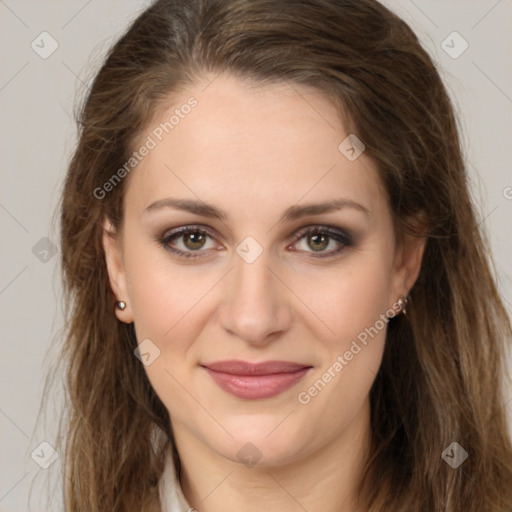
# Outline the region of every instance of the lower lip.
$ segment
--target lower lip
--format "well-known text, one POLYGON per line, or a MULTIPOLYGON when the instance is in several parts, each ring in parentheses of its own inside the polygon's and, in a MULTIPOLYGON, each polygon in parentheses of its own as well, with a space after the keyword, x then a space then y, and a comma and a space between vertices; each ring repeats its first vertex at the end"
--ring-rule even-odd
POLYGON ((304 368, 295 372, 281 373, 266 375, 249 376, 243 375, 236 375, 219 372, 206 368, 211 377, 221 389, 239 398, 246 399, 261 399, 274 397, 289 389, 301 380, 310 368, 304 368))

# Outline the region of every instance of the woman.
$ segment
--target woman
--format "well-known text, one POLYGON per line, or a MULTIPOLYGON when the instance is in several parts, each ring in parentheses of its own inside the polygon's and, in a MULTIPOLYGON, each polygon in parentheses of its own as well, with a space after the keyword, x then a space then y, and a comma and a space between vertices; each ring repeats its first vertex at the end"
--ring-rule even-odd
POLYGON ((159 0, 142 13, 113 48, 93 84, 81 114, 79 142, 69 168, 62 198, 62 263, 69 305, 69 325, 63 357, 68 369, 69 416, 63 423, 66 511, 187 510, 190 506, 201 512, 275 510, 503 512, 512 510, 512 448, 504 413, 505 353, 512 331, 491 273, 488 254, 472 205, 452 107, 435 66, 408 26, 376 1, 159 0))

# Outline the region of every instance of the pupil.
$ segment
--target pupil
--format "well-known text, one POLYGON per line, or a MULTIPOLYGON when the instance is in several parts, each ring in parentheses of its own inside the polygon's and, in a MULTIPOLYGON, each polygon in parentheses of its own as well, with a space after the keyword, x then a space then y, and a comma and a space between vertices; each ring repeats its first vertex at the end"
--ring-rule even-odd
POLYGON ((325 248, 328 244, 328 236, 321 234, 316 234, 309 237, 310 242, 312 240, 314 245, 310 247, 316 250, 317 249, 325 249, 325 248), (320 240, 320 244, 316 243, 320 240))
POLYGON ((199 233, 188 233, 190 234, 185 234, 185 243, 189 249, 197 249, 201 247, 203 245, 204 241, 204 235, 203 235, 199 233))

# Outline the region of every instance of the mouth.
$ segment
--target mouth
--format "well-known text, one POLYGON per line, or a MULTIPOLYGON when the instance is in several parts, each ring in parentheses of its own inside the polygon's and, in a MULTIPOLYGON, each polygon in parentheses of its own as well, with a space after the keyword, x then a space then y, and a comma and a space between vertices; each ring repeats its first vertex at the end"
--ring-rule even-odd
POLYGON ((216 384, 224 391, 238 398, 254 400, 274 397, 289 389, 298 383, 313 366, 287 361, 268 361, 260 363, 252 363, 235 360, 222 361, 201 365, 208 373, 216 384))

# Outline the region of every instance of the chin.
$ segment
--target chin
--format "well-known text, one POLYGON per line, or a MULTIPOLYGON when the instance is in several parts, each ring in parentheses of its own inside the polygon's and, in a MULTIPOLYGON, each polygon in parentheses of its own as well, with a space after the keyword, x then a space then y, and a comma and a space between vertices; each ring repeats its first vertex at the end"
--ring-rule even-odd
POLYGON ((256 414, 248 415, 238 415, 230 421, 226 419, 223 423, 235 439, 225 435, 220 439, 213 439, 207 440, 213 449, 226 458, 234 462, 243 464, 250 468, 256 465, 260 467, 269 467, 282 466, 294 462, 304 456, 312 449, 316 436, 314 432, 309 432, 310 428, 297 420, 296 412, 292 412, 287 418, 287 414, 260 415, 256 414))

